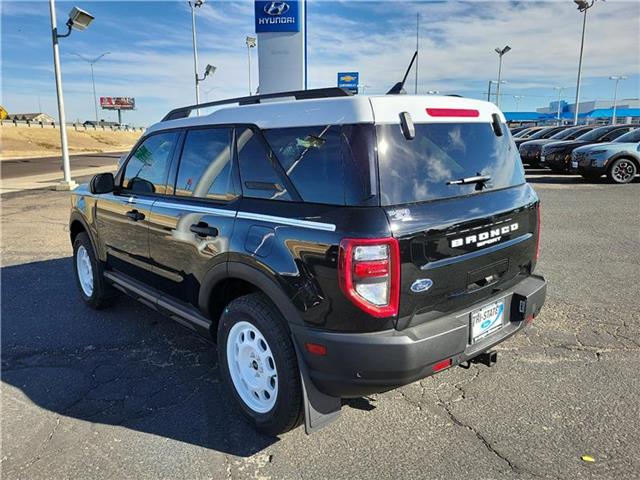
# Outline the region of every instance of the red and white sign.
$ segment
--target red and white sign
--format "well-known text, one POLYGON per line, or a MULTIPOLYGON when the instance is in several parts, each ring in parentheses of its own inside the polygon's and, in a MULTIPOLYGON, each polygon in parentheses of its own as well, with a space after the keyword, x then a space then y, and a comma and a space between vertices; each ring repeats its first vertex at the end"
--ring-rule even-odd
POLYGON ((111 110, 135 110, 135 98, 131 97, 100 97, 100 105, 102 109, 111 110))

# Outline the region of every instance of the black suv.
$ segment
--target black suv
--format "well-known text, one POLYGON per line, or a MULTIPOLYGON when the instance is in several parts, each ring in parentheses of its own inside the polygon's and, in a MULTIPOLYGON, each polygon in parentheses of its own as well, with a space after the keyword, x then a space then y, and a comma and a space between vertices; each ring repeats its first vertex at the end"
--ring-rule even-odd
POLYGON ((196 106, 179 109, 148 130, 114 174, 101 174, 73 193, 70 225, 75 271, 81 297, 94 308, 106 307, 118 292, 124 292, 190 328, 212 336, 217 342, 221 375, 241 411, 260 432, 282 433, 304 421, 308 433, 337 417, 342 399, 386 391, 468 361, 494 362, 493 347, 526 326, 539 313, 547 293, 544 278, 533 274, 539 252, 539 199, 526 182, 520 158, 500 112, 491 104, 462 98, 391 95, 384 97, 347 96, 342 90, 287 92, 281 102, 254 96, 232 100, 240 106, 223 107, 209 115, 185 118, 196 106))

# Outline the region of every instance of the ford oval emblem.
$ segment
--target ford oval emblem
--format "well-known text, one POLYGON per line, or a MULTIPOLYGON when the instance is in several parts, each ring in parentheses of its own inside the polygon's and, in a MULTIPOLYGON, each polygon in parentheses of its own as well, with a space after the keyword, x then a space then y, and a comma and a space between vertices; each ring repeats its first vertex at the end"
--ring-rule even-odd
POLYGON ((412 292, 417 293, 425 292, 427 290, 433 285, 433 281, 430 279, 419 279, 415 281, 414 281, 410 288, 412 292))

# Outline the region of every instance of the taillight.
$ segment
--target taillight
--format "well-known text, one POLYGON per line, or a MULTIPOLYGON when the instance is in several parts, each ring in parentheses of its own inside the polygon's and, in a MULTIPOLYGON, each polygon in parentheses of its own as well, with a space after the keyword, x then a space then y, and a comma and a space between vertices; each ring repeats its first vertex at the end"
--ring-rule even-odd
POLYGON ((538 203, 537 210, 537 230, 536 251, 536 261, 538 261, 540 257, 540 247, 541 225, 541 210, 540 203, 538 203))
POLYGON ((474 109, 450 108, 426 108, 426 111, 429 116, 436 117, 479 117, 480 113, 478 110, 474 109))
POLYGON ((400 264, 398 240, 394 238, 382 239, 343 239, 340 244, 340 248, 338 272, 340 286, 345 295, 358 307, 374 317, 381 318, 397 315, 399 302, 400 264))

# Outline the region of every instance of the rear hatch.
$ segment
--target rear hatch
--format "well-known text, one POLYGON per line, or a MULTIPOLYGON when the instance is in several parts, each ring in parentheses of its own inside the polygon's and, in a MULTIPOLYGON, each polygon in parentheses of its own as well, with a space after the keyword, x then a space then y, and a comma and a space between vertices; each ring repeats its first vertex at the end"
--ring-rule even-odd
POLYGON ((525 183, 524 170, 516 147, 506 127, 502 123, 503 136, 496 135, 490 120, 479 118, 470 121, 466 118, 448 118, 441 122, 415 123, 415 139, 407 140, 396 123, 376 126, 377 137, 381 203, 387 214, 393 234, 400 242, 401 280, 398 329, 402 329, 472 305, 507 289, 531 273, 535 265, 538 225, 538 199, 532 188, 525 183), (455 181, 473 177, 490 177, 479 183, 460 184, 455 181))

